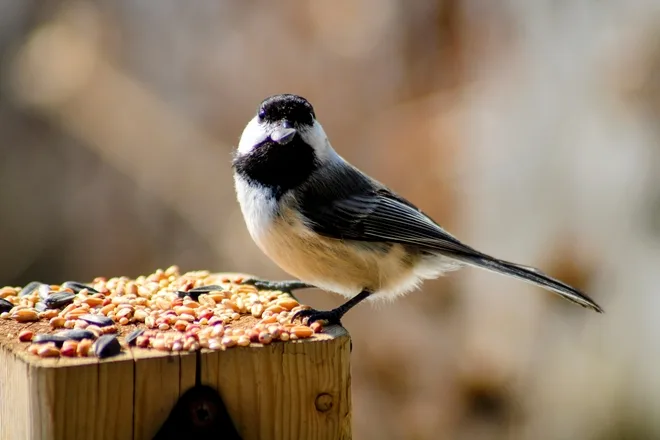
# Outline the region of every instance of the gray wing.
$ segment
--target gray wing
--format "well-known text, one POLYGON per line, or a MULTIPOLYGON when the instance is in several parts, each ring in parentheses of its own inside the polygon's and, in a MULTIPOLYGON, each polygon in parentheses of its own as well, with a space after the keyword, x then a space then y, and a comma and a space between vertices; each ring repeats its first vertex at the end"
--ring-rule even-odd
POLYGON ((438 252, 457 252, 463 254, 479 255, 479 252, 460 242, 408 201, 353 169, 341 170, 341 175, 333 174, 333 184, 316 182, 309 186, 300 204, 301 213, 308 220, 308 224, 315 232, 328 237, 347 240, 397 243, 438 252))
POLYGON ((325 180, 313 179, 298 198, 300 211, 307 220, 309 226, 317 233, 332 238, 357 241, 398 243, 424 251, 442 254, 467 264, 529 282, 548 289, 577 304, 601 312, 601 308, 589 297, 575 288, 549 276, 537 269, 497 259, 482 253, 462 243, 447 232, 412 204, 353 168, 349 166, 323 176, 325 180))

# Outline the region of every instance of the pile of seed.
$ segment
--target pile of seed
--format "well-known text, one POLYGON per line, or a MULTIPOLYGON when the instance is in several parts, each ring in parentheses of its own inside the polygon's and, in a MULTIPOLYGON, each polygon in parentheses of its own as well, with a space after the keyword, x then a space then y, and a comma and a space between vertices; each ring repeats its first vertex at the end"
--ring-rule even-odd
POLYGON ((291 319, 295 313, 308 307, 300 305, 290 294, 278 291, 260 291, 240 278, 215 275, 207 271, 194 271, 181 274, 177 266, 172 266, 165 270, 159 269, 152 274, 131 279, 127 277, 106 278, 101 276, 88 283, 69 281, 57 286, 34 281, 23 287, 4 287, 0 289, 0 318, 26 323, 48 320, 52 333, 35 334, 28 327, 19 333, 19 340, 30 344, 26 351, 41 357, 81 357, 93 355, 102 358, 117 355, 122 351, 122 345, 117 336, 123 326, 132 326, 136 329, 125 337, 124 345, 168 351, 224 350, 233 347, 309 338, 322 330, 320 323, 314 323, 310 326, 293 324, 291 319), (240 321, 247 321, 250 325, 235 325, 240 321), (204 286, 214 286, 211 290, 204 286))

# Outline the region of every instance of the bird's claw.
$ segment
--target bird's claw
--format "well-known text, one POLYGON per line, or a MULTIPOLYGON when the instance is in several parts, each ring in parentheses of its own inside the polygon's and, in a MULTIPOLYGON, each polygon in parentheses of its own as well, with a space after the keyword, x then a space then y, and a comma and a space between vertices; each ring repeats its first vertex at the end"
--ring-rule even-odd
POLYGON ((313 309, 306 309, 298 311, 294 314, 291 320, 292 322, 299 318, 300 318, 302 323, 304 318, 307 318, 307 326, 317 321, 324 321, 326 325, 341 325, 341 319, 343 315, 340 311, 336 310, 324 311, 320 311, 313 309))
POLYGON ((255 278, 248 278, 241 281, 240 284, 247 285, 251 285, 255 287, 260 290, 271 290, 269 288, 271 284, 270 282, 263 280, 255 278))
POLYGON ((308 284, 300 281, 295 280, 285 281, 271 281, 254 278, 247 278, 240 283, 245 284, 252 285, 261 290, 278 290, 286 293, 290 293, 294 290, 309 288, 313 288, 314 286, 308 284))

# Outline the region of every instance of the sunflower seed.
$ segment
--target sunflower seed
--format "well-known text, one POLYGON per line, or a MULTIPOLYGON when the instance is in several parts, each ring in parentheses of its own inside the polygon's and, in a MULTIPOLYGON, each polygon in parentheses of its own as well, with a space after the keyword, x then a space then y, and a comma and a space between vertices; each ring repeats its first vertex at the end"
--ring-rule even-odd
POLYGON ((46 284, 42 284, 37 288, 39 296, 42 300, 47 298, 51 291, 50 285, 46 284))
POLYGON ((50 343, 54 343, 56 346, 61 347, 64 342, 69 338, 64 337, 66 336, 51 334, 36 334, 33 339, 32 342, 36 344, 50 343))
POLYGON ((35 281, 31 282, 22 288, 18 295, 19 296, 21 297, 29 295, 41 286, 43 284, 40 282, 35 281))
POLYGON ((114 321, 112 319, 102 315, 85 314, 78 317, 78 318, 87 322, 94 325, 101 327, 109 326, 114 324, 114 321))
POLYGON ((119 354, 121 351, 121 346, 116 336, 114 335, 104 335, 99 338, 93 346, 94 352, 98 358, 104 358, 113 356, 119 354))
POLYGON ((14 306, 11 302, 3 298, 0 298, 0 313, 7 312, 9 312, 14 306))
POLYGON ((76 329, 58 332, 54 334, 37 334, 33 339, 33 343, 48 343, 50 342, 55 343, 56 346, 61 347, 64 342, 68 340, 73 340, 80 341, 84 339, 96 339, 96 336, 91 331, 76 329))
MULTIPOLYGON (((48 309, 48 307, 44 302, 40 301, 41 302, 37 302, 34 307, 38 312, 43 312, 48 309)), ((55 313, 57 313, 56 311, 55 313)))
POLYGON ((48 308, 55 309, 59 309, 65 307, 73 302, 76 295, 68 292, 58 292, 50 295, 44 300, 44 302, 48 308))
POLYGON ((56 333, 56 335, 65 337, 69 340, 73 340, 80 341, 84 339, 92 339, 92 340, 96 339, 96 335, 91 331, 84 329, 73 329, 71 330, 66 330, 56 333))
POLYGON ((203 286, 194 288, 187 291, 177 291, 178 297, 180 298, 184 298, 189 295, 193 300, 198 301, 200 294, 207 294, 212 291, 220 290, 220 291, 224 290, 224 287, 217 285, 211 285, 207 286, 203 286))
POLYGON ((144 333, 145 329, 137 329, 135 330, 125 337, 125 339, 128 345, 131 346, 135 345, 136 339, 144 333))
POLYGON ((72 281, 66 281, 60 286, 63 288, 69 288, 75 292, 76 293, 80 292, 81 290, 86 289, 90 292, 93 293, 98 293, 100 292, 92 287, 80 282, 72 281))

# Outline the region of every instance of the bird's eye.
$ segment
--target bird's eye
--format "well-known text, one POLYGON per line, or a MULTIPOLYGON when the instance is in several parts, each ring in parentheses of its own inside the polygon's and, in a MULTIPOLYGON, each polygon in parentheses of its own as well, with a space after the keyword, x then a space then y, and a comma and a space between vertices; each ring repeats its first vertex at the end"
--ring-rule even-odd
POLYGON ((265 110, 263 108, 259 110, 258 114, 258 118, 261 120, 263 120, 265 118, 266 114, 265 110))

